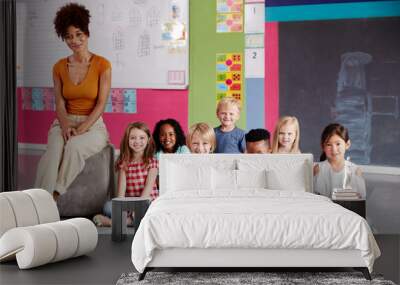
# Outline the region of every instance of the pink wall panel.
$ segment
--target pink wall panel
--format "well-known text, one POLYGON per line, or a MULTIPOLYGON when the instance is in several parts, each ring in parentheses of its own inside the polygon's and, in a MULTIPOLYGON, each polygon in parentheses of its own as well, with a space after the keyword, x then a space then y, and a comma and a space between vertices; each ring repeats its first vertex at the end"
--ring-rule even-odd
POLYGON ((146 123, 152 131, 157 121, 161 119, 172 118, 176 119, 181 125, 184 131, 186 131, 188 127, 188 90, 167 90, 145 89, 137 89, 137 113, 133 114, 125 114, 105 113, 103 117, 107 126, 111 138, 111 142, 118 148, 122 136, 126 126, 129 122, 142 121, 146 123))
MULTIPOLYGON (((104 113, 103 118, 110 134, 110 139, 112 144, 119 148, 120 140, 126 126, 129 122, 140 121, 146 122, 152 130, 156 122, 161 119, 169 118, 173 118, 177 120, 181 123, 183 129, 186 131, 188 127, 188 90, 169 90, 137 89, 137 113, 133 114, 121 113, 104 113)), ((47 144, 47 134, 50 126, 55 117, 55 112, 49 111, 40 111, 22 110, 22 105, 21 90, 17 89, 18 103, 18 142, 22 143, 47 144)))
POLYGON ((47 134, 50 126, 55 117, 55 112, 51 111, 42 111, 22 110, 22 92, 21 88, 17 88, 18 114, 18 142, 21 143, 46 144, 47 140, 47 134))
POLYGON ((279 33, 278 29, 279 27, 277 22, 269 22, 265 24, 265 52, 266 50, 265 59, 265 125, 267 129, 273 131, 276 123, 279 117, 279 33))

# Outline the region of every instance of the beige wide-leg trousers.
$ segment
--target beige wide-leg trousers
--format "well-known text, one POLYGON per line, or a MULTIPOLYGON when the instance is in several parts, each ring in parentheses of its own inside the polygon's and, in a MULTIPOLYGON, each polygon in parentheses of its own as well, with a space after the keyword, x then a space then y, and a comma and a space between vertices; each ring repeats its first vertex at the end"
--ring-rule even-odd
MULTIPOLYGON (((87 158, 101 151, 108 144, 108 132, 101 116, 86 133, 76 136, 72 136, 65 144, 62 134, 61 128, 58 119, 55 119, 48 133, 48 142, 46 151, 40 160, 37 171, 35 187, 45 189, 51 193, 55 190, 61 194, 65 193, 69 186, 83 169, 87 158)), ((77 126, 87 118, 87 116, 77 115, 68 115, 68 117, 73 124, 73 126, 77 126)))

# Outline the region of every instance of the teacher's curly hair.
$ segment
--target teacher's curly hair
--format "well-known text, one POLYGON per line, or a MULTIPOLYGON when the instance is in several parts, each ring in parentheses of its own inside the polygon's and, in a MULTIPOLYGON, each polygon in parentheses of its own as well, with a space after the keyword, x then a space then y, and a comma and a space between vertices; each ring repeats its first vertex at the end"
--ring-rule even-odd
POLYGON ((70 3, 61 7, 57 12, 53 23, 58 37, 64 40, 67 34, 68 27, 73 26, 80 29, 84 33, 88 36, 90 35, 89 29, 90 17, 90 13, 88 9, 84 6, 76 3, 70 3))

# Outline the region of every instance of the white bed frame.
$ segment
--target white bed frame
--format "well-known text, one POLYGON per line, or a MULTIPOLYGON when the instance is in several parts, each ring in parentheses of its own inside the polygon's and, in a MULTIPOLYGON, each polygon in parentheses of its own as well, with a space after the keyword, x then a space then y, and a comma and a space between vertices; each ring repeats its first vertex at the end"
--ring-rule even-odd
POLYGON ((241 267, 239 268, 248 267, 365 267, 365 263, 362 258, 359 250, 334 250, 308 249, 239 249, 235 248, 227 249, 218 249, 212 248, 208 249, 178 248, 162 249, 157 249, 154 253, 154 257, 147 267, 241 267))
MULTIPOLYGON (((234 248, 216 249, 170 248, 168 249, 157 249, 154 253, 153 258, 139 277, 141 281, 147 272, 155 268, 176 268, 199 267, 214 268, 219 267, 228 268, 237 268, 241 271, 245 268, 297 268, 312 267, 325 268, 336 268, 351 267, 362 272, 367 280, 372 280, 365 262, 362 258, 360 250, 339 250, 317 249, 243 249, 234 248)), ((212 156, 220 156, 223 160, 248 159, 262 159, 279 160, 288 155, 278 155, 268 154, 264 155, 252 154, 213 154, 212 156)), ((313 158, 312 154, 299 154, 295 155, 291 155, 292 158, 303 159, 307 168, 309 180, 305 188, 307 192, 312 192, 312 176, 313 158)), ((167 178, 166 160, 176 160, 176 155, 161 155, 160 162, 160 194, 162 194, 167 178)), ((205 159, 204 155, 178 155, 181 163, 183 159, 190 159, 191 162, 198 163, 205 159)))

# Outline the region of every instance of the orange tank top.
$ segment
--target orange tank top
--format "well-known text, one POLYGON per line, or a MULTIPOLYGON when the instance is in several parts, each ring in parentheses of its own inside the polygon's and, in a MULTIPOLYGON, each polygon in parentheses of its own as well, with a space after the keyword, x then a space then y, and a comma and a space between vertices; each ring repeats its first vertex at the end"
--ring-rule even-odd
POLYGON ((56 63, 53 68, 53 74, 60 78, 62 85, 62 95, 66 102, 66 107, 67 113, 77 115, 89 115, 95 107, 97 100, 99 89, 99 83, 101 74, 111 66, 110 62, 106 59, 100 56, 93 54, 87 74, 83 81, 76 85, 70 79, 67 65, 68 61, 68 58, 63 58, 56 63))

